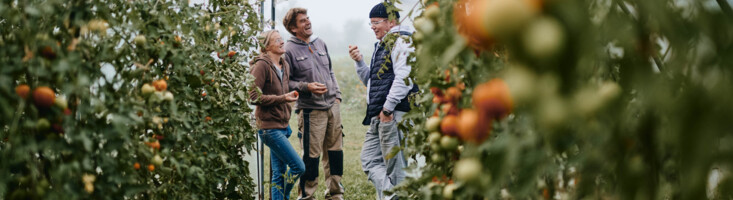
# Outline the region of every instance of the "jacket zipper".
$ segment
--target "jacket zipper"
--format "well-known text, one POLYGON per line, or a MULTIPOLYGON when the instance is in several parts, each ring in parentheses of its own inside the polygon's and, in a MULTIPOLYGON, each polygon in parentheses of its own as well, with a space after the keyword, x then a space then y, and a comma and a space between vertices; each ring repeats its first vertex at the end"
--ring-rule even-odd
MULTIPOLYGON (((283 69, 282 71, 283 66, 281 65, 280 67, 282 72, 282 76, 278 76, 281 87, 281 92, 280 96, 281 95, 285 94, 283 82, 283 77, 285 76, 284 71, 283 69)), ((273 63, 271 66, 274 71, 275 69, 276 76, 277 74, 277 70, 278 70, 276 66, 274 60, 273 63)))
MULTIPOLYGON (((312 61, 314 64, 314 66, 316 69, 318 76, 320 76, 325 83, 323 83, 327 86, 327 90, 329 85, 328 82, 330 82, 326 79, 324 79, 324 78, 320 72, 318 61, 315 60, 319 57, 318 56, 311 48, 311 42, 307 43, 308 47, 309 50, 314 57, 313 57, 312 61)), ((325 98, 325 94, 321 94, 322 99, 325 104, 328 105, 328 103, 325 98)), ((329 92, 328 90, 327 93, 329 92)))
MULTIPOLYGON (((282 75, 278 77, 280 82, 281 88, 281 95, 282 95, 286 94, 284 88, 284 79, 285 75, 283 65, 280 66, 280 70, 282 73, 282 75)), ((278 70, 275 64, 274 64, 275 62, 274 61, 272 66, 274 70, 278 70)), ((287 122, 287 120, 283 120, 286 122, 287 122)), ((274 72, 277 73, 277 71, 274 72)), ((286 103, 287 105, 287 102, 286 103)))

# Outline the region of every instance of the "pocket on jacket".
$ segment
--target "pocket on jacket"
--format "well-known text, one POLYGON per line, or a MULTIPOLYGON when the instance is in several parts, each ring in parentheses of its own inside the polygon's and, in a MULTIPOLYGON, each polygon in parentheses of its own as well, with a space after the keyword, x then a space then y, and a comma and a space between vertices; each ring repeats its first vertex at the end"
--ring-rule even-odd
MULTIPOLYGON (((313 64, 313 60, 310 58, 306 56, 301 56, 303 57, 296 57, 293 69, 295 70, 291 72, 294 76, 299 78, 303 78, 309 81, 312 81, 313 74, 313 70, 315 66, 313 64)), ((304 80, 299 80, 302 81, 304 80)))
POLYGON ((328 53, 321 51, 319 51, 317 52, 319 61, 324 65, 329 65, 328 53))
POLYGON ((302 71, 305 70, 311 70, 313 67, 312 60, 307 56, 301 56, 295 58, 296 62, 295 64, 297 69, 302 71))

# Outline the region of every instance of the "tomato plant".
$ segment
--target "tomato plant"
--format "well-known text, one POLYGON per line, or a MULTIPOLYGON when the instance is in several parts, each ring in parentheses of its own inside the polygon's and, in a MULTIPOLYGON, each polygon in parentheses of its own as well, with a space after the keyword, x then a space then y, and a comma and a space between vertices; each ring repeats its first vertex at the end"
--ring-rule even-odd
POLYGON ((205 4, 190 4, 186 1, 49 1, 32 0, 28 1, 3 1, 0 5, 0 60, 0 138, 0 199, 68 198, 73 199, 180 199, 197 198, 206 199, 252 199, 254 184, 243 156, 254 150, 255 134, 247 95, 252 83, 246 64, 248 57, 235 55, 252 55, 255 35, 259 30, 256 8, 246 2, 212 0, 205 4), (227 62, 212 56, 221 49, 229 51, 227 62), (217 79, 216 87, 203 83, 217 79), (207 91, 206 98, 202 98, 201 90, 207 91), (205 122, 201 120, 205 116, 213 121, 205 122), (206 74, 200 73, 202 67, 206 68, 206 74))
POLYGON ((497 0, 424 0, 415 5, 423 12, 410 12, 417 31, 411 38, 416 47, 411 75, 423 91, 411 98, 416 105, 399 128, 408 134, 403 151, 418 163, 424 159, 426 164, 411 165, 408 170, 418 173, 392 191, 409 199, 582 199, 587 198, 646 199, 675 198, 685 199, 730 198, 731 177, 720 178, 707 185, 708 175, 730 167, 733 153, 729 119, 733 117, 731 65, 733 60, 728 51, 733 45, 733 26, 728 22, 733 13, 726 1, 683 4, 673 1, 578 0, 566 1, 497 0), (450 141, 441 139, 441 134, 460 138, 460 146, 454 150, 450 141), (446 177, 449 181, 436 181, 435 177, 446 177))

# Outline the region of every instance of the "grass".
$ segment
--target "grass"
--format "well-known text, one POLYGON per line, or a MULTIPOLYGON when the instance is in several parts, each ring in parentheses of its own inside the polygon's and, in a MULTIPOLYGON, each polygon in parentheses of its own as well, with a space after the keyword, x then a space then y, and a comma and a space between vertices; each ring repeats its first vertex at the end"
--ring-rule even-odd
MULTIPOLYGON (((361 125, 365 113, 366 105, 366 89, 360 81, 356 74, 353 62, 349 57, 333 58, 333 69, 339 84, 343 100, 341 108, 341 114, 343 129, 345 136, 343 140, 344 160, 344 174, 342 177, 342 183, 345 189, 344 199, 357 200, 371 200, 376 199, 375 189, 361 168, 360 155, 365 133, 369 127, 361 125)), ((298 120, 297 116, 293 113, 290 121, 290 125, 294 132, 289 139, 290 142, 298 153, 302 156, 302 152, 297 134, 298 120)), ((322 161, 319 166, 319 185, 314 197, 318 199, 324 199, 325 183, 323 175, 322 161)), ((265 169, 269 169, 269 150, 265 150, 265 169)), ((291 192, 290 199, 297 199, 297 185, 291 192)), ((265 195, 269 198, 270 188, 269 183, 265 183, 265 195)), ((269 170, 265 170, 265 175, 267 181, 270 177, 269 170)))

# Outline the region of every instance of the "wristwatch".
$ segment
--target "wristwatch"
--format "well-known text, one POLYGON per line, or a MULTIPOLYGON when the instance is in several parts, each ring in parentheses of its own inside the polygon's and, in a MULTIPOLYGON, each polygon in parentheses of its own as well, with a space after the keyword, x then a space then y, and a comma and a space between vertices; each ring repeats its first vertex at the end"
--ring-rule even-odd
POLYGON ((393 111, 391 111, 383 110, 382 113, 386 116, 391 116, 393 113, 393 111))

